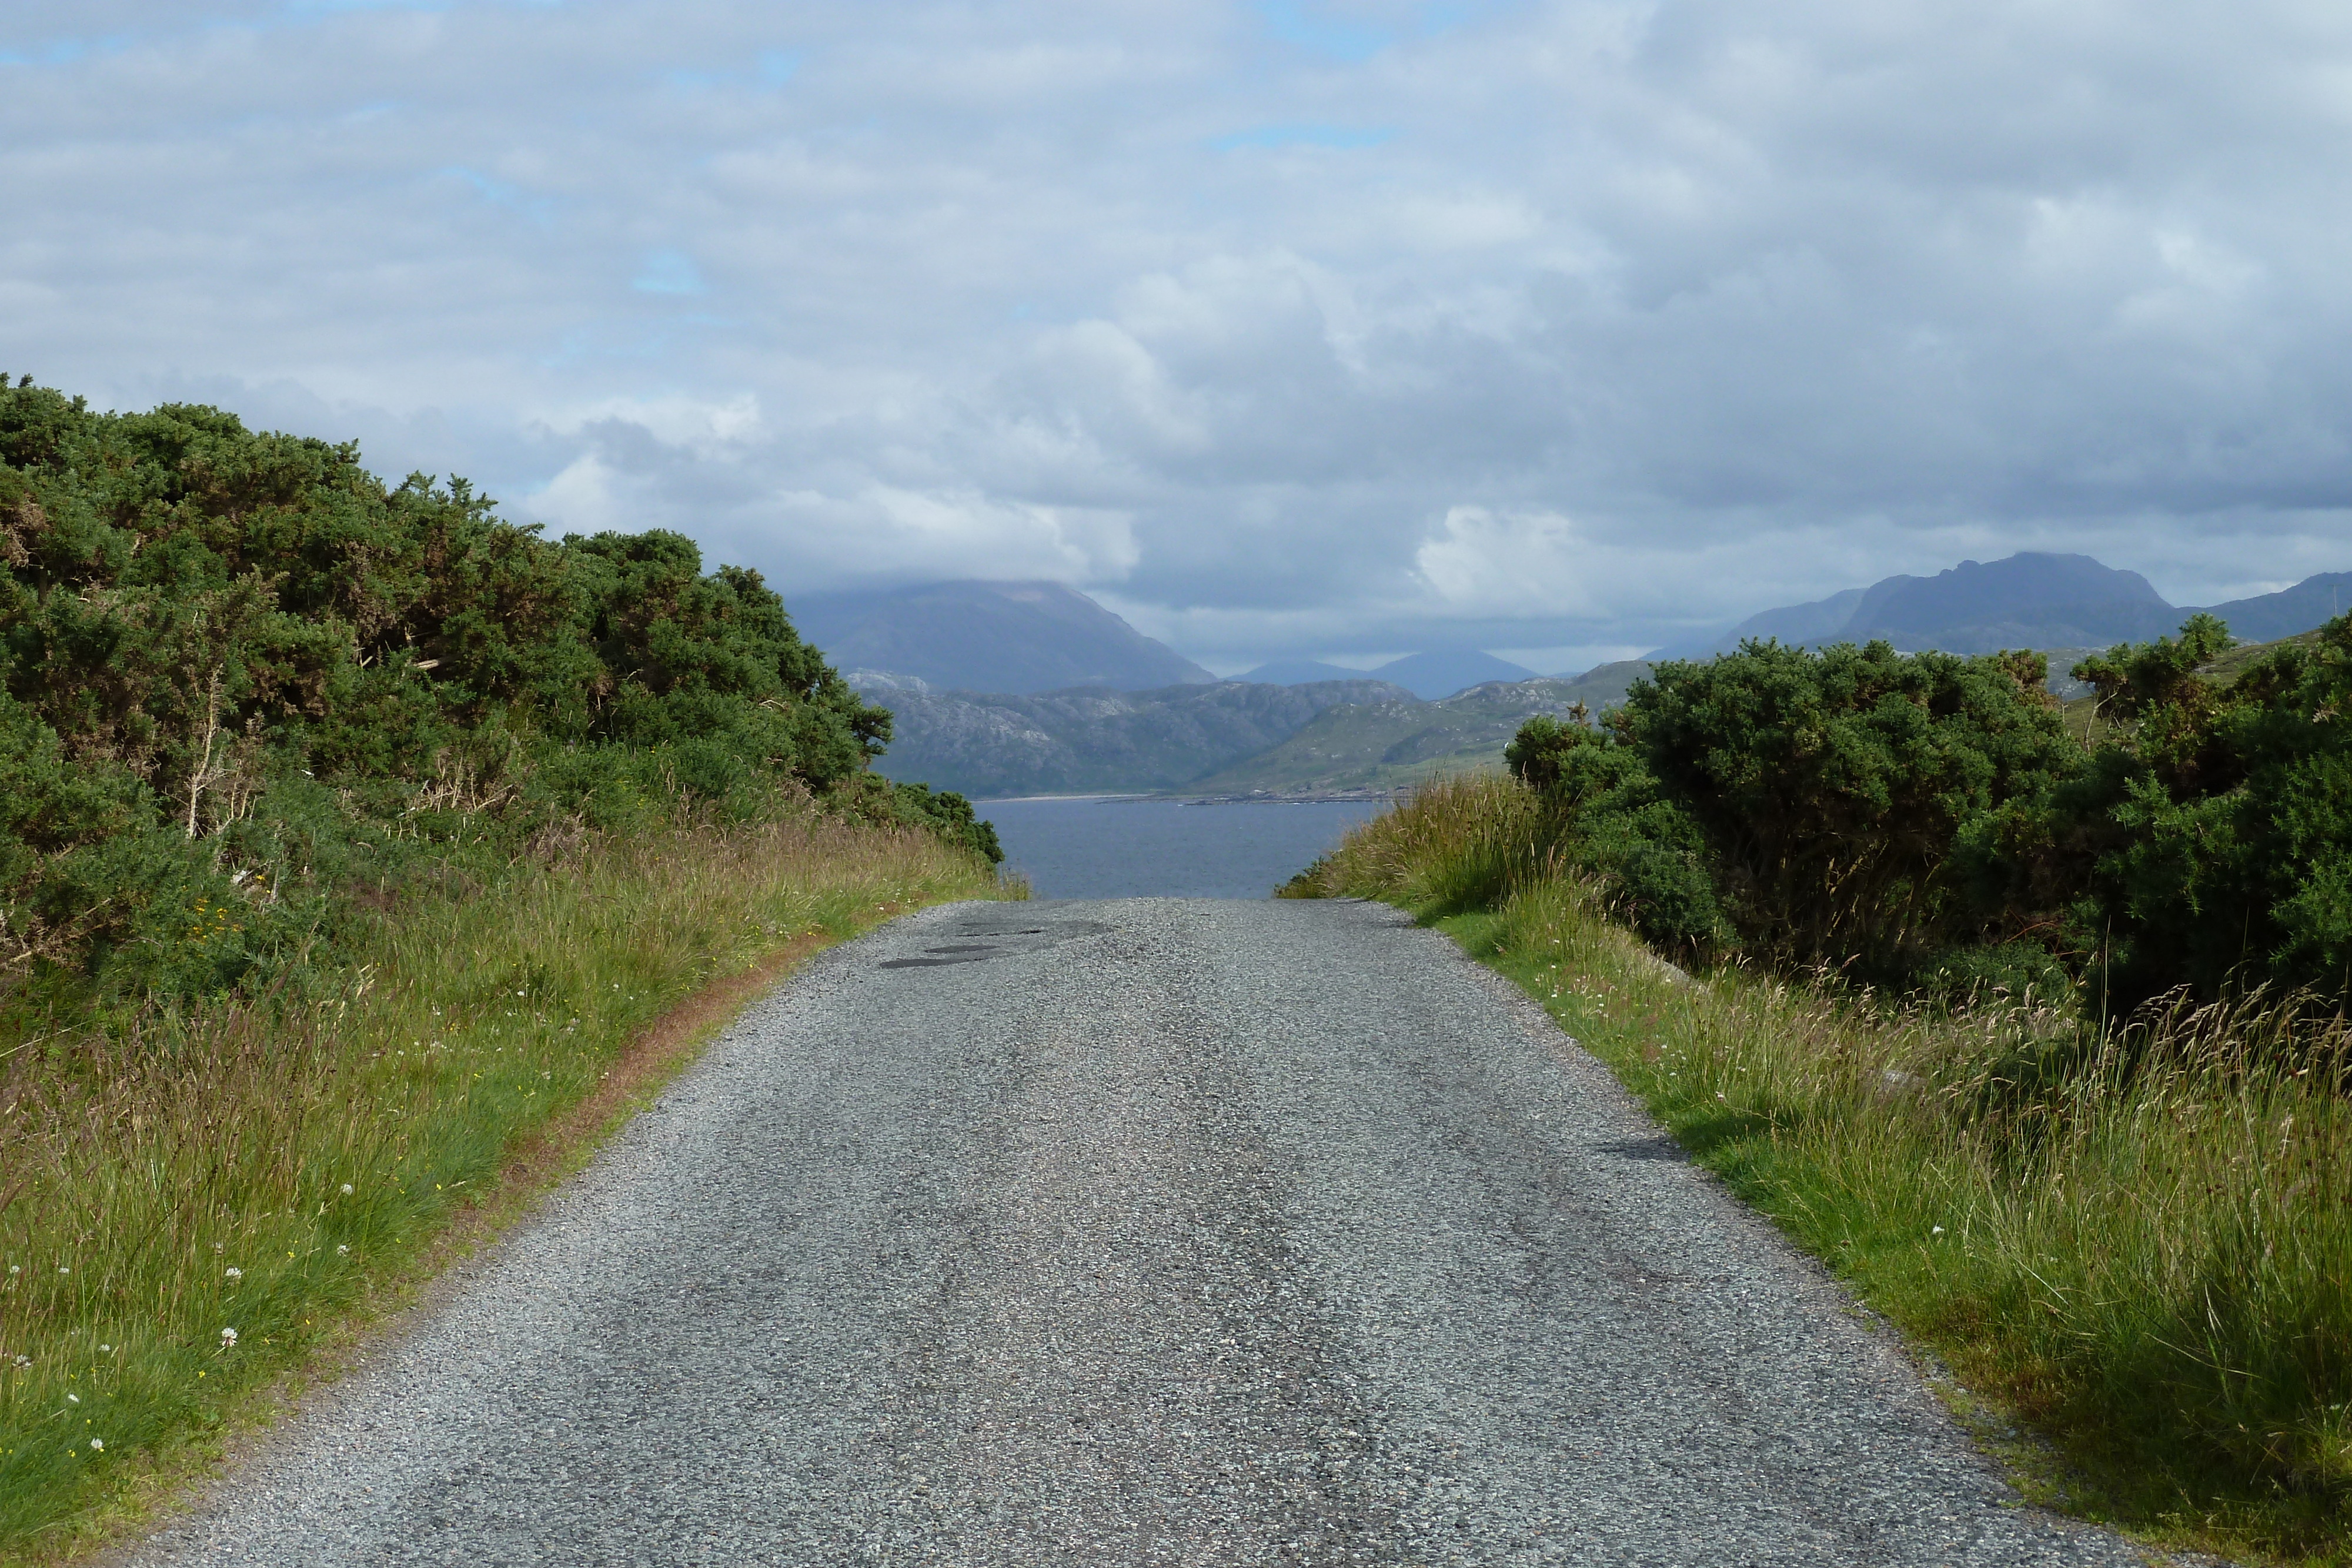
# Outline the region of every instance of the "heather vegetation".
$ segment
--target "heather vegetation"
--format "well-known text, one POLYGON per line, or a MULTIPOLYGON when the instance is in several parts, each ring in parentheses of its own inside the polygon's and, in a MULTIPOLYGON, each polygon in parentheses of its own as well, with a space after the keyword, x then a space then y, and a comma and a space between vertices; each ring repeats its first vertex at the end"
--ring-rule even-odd
POLYGON ((1882 645, 1811 653, 1760 643, 1706 664, 1664 664, 1601 724, 1533 720, 1510 747, 1511 772, 1439 782, 1358 831, 1286 892, 1385 898, 1442 925, 1538 999, 1705 1162, 1952 1369, 1952 1398, 2037 1496, 2165 1538, 2275 1561, 2352 1563, 2352 1032, 2345 1014, 2352 835, 2352 621, 2267 650, 2232 650, 2219 622, 2197 617, 2175 638, 2118 648, 2076 666, 2094 692, 2071 716, 2045 698, 2038 656, 1901 656, 1882 645))
POLYGON ((885 782, 866 768, 890 738, 889 714, 862 702, 794 628, 759 573, 729 566, 707 572, 692 541, 664 530, 550 540, 503 519, 463 481, 380 483, 349 445, 248 432, 231 413, 187 405, 110 416, 44 387, 0 387, 0 980, 20 1027, 100 1002, 211 997, 264 983, 300 958, 330 970, 356 912, 490 878, 518 860, 588 833, 639 834, 681 820, 774 821, 811 798, 846 819, 922 827, 994 859, 994 839, 960 798, 885 782))

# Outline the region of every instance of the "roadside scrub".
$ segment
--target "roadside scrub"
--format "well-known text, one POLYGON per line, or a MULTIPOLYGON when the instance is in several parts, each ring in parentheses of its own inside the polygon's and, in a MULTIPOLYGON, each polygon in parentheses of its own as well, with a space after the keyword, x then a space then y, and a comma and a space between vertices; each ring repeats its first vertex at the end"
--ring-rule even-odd
POLYGON ((198 1469, 222 1438, 261 1411, 260 1398, 432 1270, 437 1244, 486 1206, 502 1215, 580 1158, 630 1107, 612 1101, 612 1074, 635 1072, 646 1089, 688 1057, 693 1040, 674 1040, 650 1066, 632 1051, 711 988, 858 933, 909 907, 956 898, 1016 895, 979 854, 924 829, 849 821, 812 806, 759 823, 706 818, 626 838, 590 835, 564 854, 519 861, 492 884, 410 901, 343 933, 338 982, 118 1015, 25 1040, 0 1066, 0 1559, 54 1561, 98 1540, 198 1469))
POLYGON ((1984 990, 1934 1001, 1890 998, 1820 972, 1767 972, 1732 956, 1694 979, 1662 961, 1619 920, 1593 880, 1548 847, 1538 791, 1507 776, 1445 780, 1364 827, 1286 891, 1292 896, 1369 896, 1412 910, 1521 986, 1614 1071, 1689 1151, 1950 1369, 1960 1410, 2039 1499, 2161 1541, 2283 1562, 2352 1563, 2352 1123, 2346 1099, 2352 1041, 2335 1006, 2260 989, 2214 1002, 2175 998, 2103 1023, 2061 1000, 1984 990))

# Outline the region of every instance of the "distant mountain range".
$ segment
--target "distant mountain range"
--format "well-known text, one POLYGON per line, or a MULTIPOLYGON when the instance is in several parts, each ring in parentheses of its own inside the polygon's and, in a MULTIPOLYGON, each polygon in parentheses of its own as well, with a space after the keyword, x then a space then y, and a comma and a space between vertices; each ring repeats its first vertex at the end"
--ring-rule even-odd
POLYGON ((1433 775, 1498 768, 1504 749, 1527 718, 1537 714, 1566 715, 1579 702, 1591 714, 1622 701, 1632 682, 1648 670, 1646 664, 1628 662, 1601 666, 1579 679, 1544 678, 1482 684, 1433 701, 1400 699, 1339 704, 1326 708, 1276 747, 1186 782, 1186 791, 1222 796, 1378 793, 1406 788, 1433 775))
POLYGON ((2352 606, 2352 572, 2320 574, 2279 592, 2204 607, 2171 606, 2139 573, 2112 569, 2087 556, 2026 552, 1989 563, 1968 561, 1930 577, 1895 576, 1817 601, 1764 611, 1721 633, 1656 650, 1650 659, 1702 658, 1733 650, 1750 638, 1815 646, 1884 639, 1905 652, 1936 649, 1962 654, 2012 648, 2081 650, 2169 634, 2201 607, 2224 620, 2242 642, 2268 641, 2314 628, 2352 606))
POLYGON ((915 690, 935 687, 1021 695, 1082 687, 1141 690, 1217 680, 1213 674, 1135 629, 1085 595, 1058 583, 1041 581, 950 581, 881 592, 807 596, 788 604, 800 634, 822 649, 837 670, 865 677, 855 684, 879 689, 915 690))
POLYGON ((1033 794, 1149 792, 1296 795, 1386 791, 1440 772, 1493 767, 1523 719, 1538 712, 1565 714, 1579 701, 1593 713, 1620 701, 1647 664, 1627 662, 1602 667, 1580 679, 1488 683, 1430 702, 1393 684, 1360 678, 1289 685, 1236 681, 1131 694, 1098 689, 1015 695, 859 685, 894 713, 896 739, 877 768, 889 778, 930 783, 982 799, 1033 794))
MULTIPOLYGON (((2169 605, 2144 578, 2083 556, 2028 553, 1989 563, 1968 562, 1931 577, 1896 576, 1812 603, 1768 610, 1719 634, 1571 676, 1545 677, 1477 650, 1417 653, 1364 673, 1307 660, 1263 664, 1238 681, 1221 681, 1076 591, 1054 583, 952 582, 884 593, 802 600, 792 606, 798 625, 863 693, 894 711, 897 739, 878 766, 885 774, 989 799, 1018 794, 1145 792, 1283 795, 1386 792, 1440 772, 1498 767, 1505 744, 1529 714, 1612 706, 1659 657, 1709 657, 1753 636, 1810 645, 1884 638, 1901 649, 1976 653, 2022 647, 2052 652, 2055 685, 2079 652, 2172 632, 2194 609, 2169 605)), ((2210 606, 2243 642, 2269 641, 2309 631, 2352 606, 2352 572, 2317 575, 2280 592, 2210 606)))
POLYGON ((1231 682, 1137 693, 1077 689, 1026 695, 860 688, 892 709, 896 738, 877 767, 886 776, 986 798, 1049 793, 1139 792, 1181 789, 1206 774, 1270 750, 1334 705, 1418 701, 1399 686, 1360 678, 1291 686, 1231 682))
POLYGON ((1336 679, 1375 679, 1399 685, 1425 700, 1448 696, 1482 684, 1499 681, 1513 682, 1540 678, 1536 672, 1475 649, 1417 653, 1402 657, 1368 671, 1354 671, 1312 660, 1278 661, 1259 666, 1236 678, 1248 682, 1289 685, 1336 679))

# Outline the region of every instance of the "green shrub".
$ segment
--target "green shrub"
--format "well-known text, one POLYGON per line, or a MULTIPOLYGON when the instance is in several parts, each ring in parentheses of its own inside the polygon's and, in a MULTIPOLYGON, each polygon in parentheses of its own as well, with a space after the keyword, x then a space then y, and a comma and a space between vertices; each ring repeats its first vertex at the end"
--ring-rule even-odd
POLYGON ((1528 721, 1506 753, 1512 772, 1545 800, 1551 842, 1654 945, 1700 954, 1737 945, 1784 964, 1832 967, 1876 982, 1949 998, 1992 988, 2056 998, 2078 981, 2117 1017, 2178 986, 2207 999, 2265 982, 2343 999, 2352 988, 2352 617, 2270 651, 2224 682, 2210 667, 2234 644, 2221 622, 2200 613, 2175 638, 2115 648, 2074 667, 2098 694, 2096 745, 2071 739, 2044 688, 2040 655, 1899 654, 1885 643, 1820 653, 1757 643, 1707 663, 1662 664, 1600 728, 1545 716, 1528 721))
POLYGON ((1643 754, 1618 732, 1593 729, 1574 716, 1567 722, 1539 715, 1524 725, 1505 753, 1510 771, 1541 796, 1549 840, 1568 862, 1595 882, 1619 915, 1654 944, 1684 956, 1705 956, 1726 946, 1733 936, 1709 871, 1705 841, 1694 819, 1663 793, 1643 754))
POLYGON ((204 995, 247 984, 302 951, 327 956, 351 898, 398 899, 402 888, 502 863, 550 834, 642 831, 676 819, 764 820, 814 794, 855 815, 928 828, 980 854, 994 852, 993 835, 960 798, 896 790, 866 771, 890 738, 890 715, 864 703, 793 630, 782 601, 752 570, 706 570, 693 541, 665 530, 549 540, 505 520, 462 480, 381 483, 362 469, 355 446, 251 432, 224 411, 184 405, 110 416, 46 388, 0 387, 0 996, 204 995))
POLYGON ((2120 1009, 2184 984, 2208 998, 2259 981, 2310 988, 2341 1000, 2352 992, 2352 616, 2269 652, 2226 685, 2197 676, 2197 668, 2231 645, 2221 623, 2201 615, 2184 627, 2181 641, 2114 650, 2076 668, 2122 723, 2077 786, 2054 795, 2041 835, 2053 869, 2044 878, 2064 894, 2074 943, 2094 953, 2096 982, 2120 1009))
POLYGON ((2044 690, 2045 662, 2030 653, 1969 658, 1938 653, 1901 654, 1885 642, 1818 653, 1753 642, 1707 664, 1666 663, 1635 688, 1616 718, 1670 800, 1696 821, 1730 919, 1747 942, 1778 957, 1809 963, 1857 961, 1874 974, 1903 974, 1927 951, 1984 936, 2000 914, 1979 904, 1961 851, 1983 822, 2013 802, 2038 800, 2083 766, 2044 690))

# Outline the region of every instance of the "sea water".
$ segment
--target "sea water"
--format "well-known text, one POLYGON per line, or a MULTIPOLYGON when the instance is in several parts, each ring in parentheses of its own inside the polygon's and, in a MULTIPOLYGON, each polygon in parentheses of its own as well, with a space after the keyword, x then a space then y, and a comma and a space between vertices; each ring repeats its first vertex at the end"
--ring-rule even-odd
POLYGON ((1066 797, 975 801, 977 814, 996 825, 1008 869, 1027 876, 1036 898, 1171 896, 1245 899, 1263 898, 1335 844, 1349 828, 1386 809, 1383 801, 1195 802, 1107 797, 1066 797))

